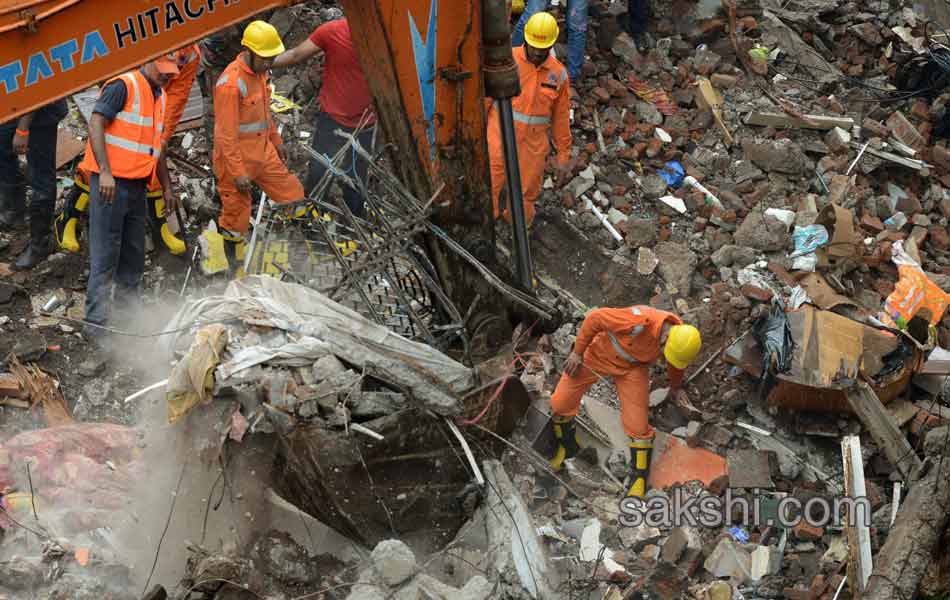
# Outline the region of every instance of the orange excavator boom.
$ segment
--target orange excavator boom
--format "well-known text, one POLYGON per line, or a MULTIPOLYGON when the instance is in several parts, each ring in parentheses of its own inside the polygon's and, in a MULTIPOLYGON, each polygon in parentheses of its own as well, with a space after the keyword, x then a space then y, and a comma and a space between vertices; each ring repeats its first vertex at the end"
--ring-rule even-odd
POLYGON ((215 31, 269 9, 295 3, 285 0, 0 0, 0 122, 5 122, 57 99, 69 95, 206 36, 215 31))

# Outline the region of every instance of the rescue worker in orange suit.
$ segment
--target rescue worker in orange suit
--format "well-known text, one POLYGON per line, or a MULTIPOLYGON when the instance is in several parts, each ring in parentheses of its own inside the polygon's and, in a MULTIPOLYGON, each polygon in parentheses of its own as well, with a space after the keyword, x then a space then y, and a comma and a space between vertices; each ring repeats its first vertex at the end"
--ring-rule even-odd
POLYGON ((634 306, 625 308, 598 308, 589 313, 580 328, 572 352, 565 363, 562 376, 551 398, 554 431, 558 446, 550 461, 552 468, 559 471, 564 460, 574 456, 581 450, 574 424, 583 394, 600 378, 611 378, 616 386, 621 406, 622 424, 629 441, 631 467, 627 495, 641 498, 645 495, 655 433, 648 420, 650 381, 649 369, 662 353, 667 362, 671 397, 676 398, 681 392, 684 369, 694 360, 701 346, 701 338, 697 328, 685 324, 674 314, 645 306, 634 306))
POLYGON ((79 167, 89 174, 90 250, 90 269, 85 302, 86 338, 101 348, 106 346, 105 330, 94 325, 104 326, 110 319, 112 288, 115 283, 115 302, 119 308, 133 309, 138 299, 145 261, 145 240, 147 216, 146 192, 151 181, 157 178, 168 200, 166 210, 174 210, 178 200, 172 195, 162 144, 166 100, 162 87, 179 72, 176 62, 161 58, 110 80, 103 87, 89 123, 89 137, 84 158, 79 167))
MULTIPOLYGON (((200 63, 200 53, 196 43, 168 54, 165 58, 176 63, 179 68, 179 73, 166 82, 163 87, 166 105, 162 136, 162 142, 165 148, 175 132, 184 112, 200 63)), ((78 252, 80 248, 77 233, 79 219, 88 206, 89 174, 77 169, 73 192, 67 200, 63 212, 58 215, 55 222, 55 230, 57 241, 60 247, 71 252, 78 252)), ((186 248, 184 241, 172 234, 166 222, 164 197, 160 183, 156 180, 149 185, 147 196, 150 226, 155 246, 162 242, 173 255, 183 254, 186 248)))
MULTIPOLYGON (((569 117, 570 106, 568 73, 564 65, 551 55, 550 49, 558 38, 559 30, 556 20, 549 12, 539 12, 532 16, 525 27, 525 45, 512 51, 519 71, 521 92, 512 102, 525 214, 528 225, 532 223, 535 212, 534 204, 540 193, 547 158, 550 151, 549 132, 553 136, 557 154, 558 176, 562 181, 570 172, 572 163, 570 153, 572 141, 569 117)), ((506 181, 503 148, 500 130, 498 109, 493 104, 489 109, 487 131, 495 218, 511 219, 506 202, 503 210, 500 205, 500 196, 506 181)))
POLYGON ((265 21, 254 21, 246 27, 242 41, 245 50, 226 68, 215 84, 214 98, 215 130, 213 166, 222 203, 216 231, 212 228, 205 231, 200 242, 205 252, 202 267, 207 275, 226 270, 235 272, 244 258, 244 237, 250 225, 252 184, 257 184, 273 202, 285 203, 303 200, 304 190, 299 180, 285 166, 286 150, 270 114, 271 95, 268 72, 275 58, 286 50, 276 29, 265 21))

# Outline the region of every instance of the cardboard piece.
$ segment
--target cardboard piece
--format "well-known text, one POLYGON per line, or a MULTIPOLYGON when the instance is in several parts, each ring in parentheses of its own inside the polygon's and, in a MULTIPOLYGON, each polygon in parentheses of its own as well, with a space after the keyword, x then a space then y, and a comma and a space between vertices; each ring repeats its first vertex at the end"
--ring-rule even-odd
POLYGON ((807 293, 814 305, 824 310, 829 310, 841 305, 857 306, 852 300, 838 293, 830 286, 822 275, 812 272, 803 277, 798 283, 807 293))
POLYGON ((59 169, 79 156, 85 149, 85 141, 80 138, 74 137, 68 129, 64 128, 60 128, 57 133, 56 152, 56 169, 59 169))
POLYGON ((877 329, 829 311, 817 309, 806 305, 802 309, 788 314, 789 325, 795 346, 792 356, 790 372, 778 375, 780 379, 816 387, 844 389, 851 386, 859 374, 869 378, 877 375, 883 365, 880 358, 897 348, 898 339, 895 334, 877 329))
POLYGON ((820 211, 814 222, 815 224, 824 226, 829 232, 830 240, 828 244, 815 251, 821 265, 826 265, 837 260, 857 255, 862 241, 860 234, 856 233, 853 213, 849 210, 834 204, 830 204, 820 211))
POLYGON ((786 408, 819 412, 851 412, 846 393, 859 380, 874 382, 874 390, 882 403, 888 403, 903 392, 914 370, 919 366, 923 355, 918 346, 912 346, 912 352, 900 368, 876 380, 885 365, 884 357, 897 348, 902 334, 876 328, 832 312, 818 309, 810 305, 803 305, 802 309, 788 313, 790 333, 794 344, 789 371, 777 375, 778 383, 769 396, 769 402, 786 408))

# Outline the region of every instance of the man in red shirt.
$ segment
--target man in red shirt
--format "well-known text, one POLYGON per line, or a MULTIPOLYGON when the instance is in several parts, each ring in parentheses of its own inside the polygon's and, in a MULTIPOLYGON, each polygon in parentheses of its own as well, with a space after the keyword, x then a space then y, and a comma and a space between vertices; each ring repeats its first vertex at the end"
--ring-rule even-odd
MULTIPOLYGON (((351 133, 362 126, 361 132, 357 137, 360 144, 367 148, 371 145, 376 119, 373 107, 373 99, 357 55, 353 47, 349 25, 345 18, 322 24, 315 29, 307 40, 277 57, 272 68, 282 68, 297 64, 322 52, 324 57, 322 84, 319 97, 320 110, 312 140, 313 149, 331 159, 347 141, 333 133, 338 129, 351 133)), ((326 172, 326 166, 312 159, 304 188, 308 196, 326 172)), ((359 216, 364 215, 363 200, 359 192, 341 184, 345 201, 353 213, 359 216)), ((360 179, 365 178, 368 165, 362 158, 356 158, 356 165, 351 165, 354 158, 351 152, 341 166, 344 171, 354 169, 360 179)))

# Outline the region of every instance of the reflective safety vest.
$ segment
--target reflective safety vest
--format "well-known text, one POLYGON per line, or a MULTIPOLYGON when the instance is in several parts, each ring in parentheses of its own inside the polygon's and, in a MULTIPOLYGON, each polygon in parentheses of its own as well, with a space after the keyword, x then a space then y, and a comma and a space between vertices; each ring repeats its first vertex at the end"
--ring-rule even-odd
MULTIPOLYGON (((164 92, 156 102, 149 82, 139 70, 128 72, 108 81, 106 85, 118 79, 124 82, 127 93, 124 107, 105 129, 105 147, 113 177, 129 179, 149 179, 153 177, 162 147, 161 138, 162 134, 166 99, 164 92)), ((79 167, 89 172, 99 173, 100 169, 91 147, 91 142, 87 142, 85 157, 79 167)))
POLYGON ((254 88, 250 89, 241 72, 236 68, 228 68, 220 77, 216 83, 216 87, 226 86, 230 83, 236 87, 241 97, 241 104, 239 112, 238 135, 241 140, 251 139, 266 136, 270 128, 269 112, 270 108, 270 92, 265 79, 251 75, 254 88))

